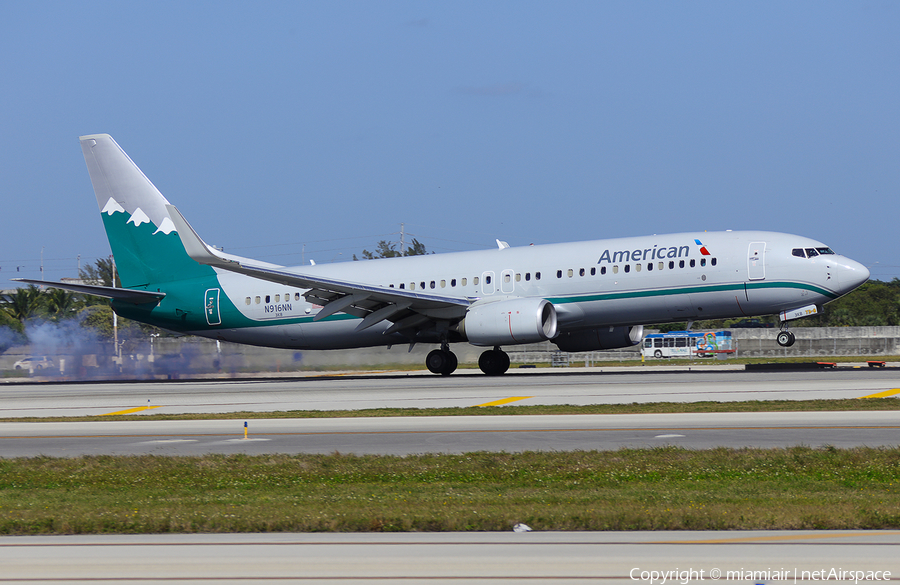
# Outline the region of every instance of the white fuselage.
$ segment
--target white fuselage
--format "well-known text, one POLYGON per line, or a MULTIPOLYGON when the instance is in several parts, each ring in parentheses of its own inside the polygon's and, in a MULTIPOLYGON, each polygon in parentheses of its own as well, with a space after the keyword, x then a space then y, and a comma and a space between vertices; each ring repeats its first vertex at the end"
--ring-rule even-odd
MULTIPOLYGON (((539 297, 551 301, 558 312, 560 332, 605 327, 770 314, 810 305, 821 305, 855 288, 868 278, 868 270, 855 261, 833 253, 809 257, 792 256, 792 249, 823 249, 825 244, 803 237, 777 232, 728 232, 672 234, 363 261, 291 268, 297 272, 359 283, 482 302, 519 297, 539 297)), ((388 324, 355 333, 356 319, 315 322, 311 321, 321 307, 304 301, 305 291, 217 269, 223 292, 254 326, 226 330, 193 332, 238 342, 300 348, 354 347, 397 343, 403 339, 382 335, 388 324)))

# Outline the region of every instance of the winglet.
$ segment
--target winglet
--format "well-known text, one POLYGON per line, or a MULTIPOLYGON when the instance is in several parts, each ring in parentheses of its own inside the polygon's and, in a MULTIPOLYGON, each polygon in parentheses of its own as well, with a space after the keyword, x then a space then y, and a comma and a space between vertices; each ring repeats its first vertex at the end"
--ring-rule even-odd
POLYGON ((175 206, 167 203, 166 208, 184 247, 188 255, 199 264, 217 267, 226 267, 238 265, 240 263, 225 258, 215 253, 213 249, 204 242, 188 223, 175 206))

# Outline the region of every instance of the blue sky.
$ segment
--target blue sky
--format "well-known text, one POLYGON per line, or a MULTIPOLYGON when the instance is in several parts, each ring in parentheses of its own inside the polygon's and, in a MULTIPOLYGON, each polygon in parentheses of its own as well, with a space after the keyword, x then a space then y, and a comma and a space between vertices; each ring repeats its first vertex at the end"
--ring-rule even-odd
POLYGON ((236 254, 287 264, 344 261, 404 228, 436 252, 494 247, 495 237, 516 245, 683 231, 761 229, 808 235, 869 266, 875 279, 900 277, 897 240, 900 198, 900 4, 888 1, 836 2, 111 2, 7 2, 0 11, 0 111, 3 212, 0 234, 0 278, 39 277, 42 249, 47 280, 76 275, 77 257, 85 264, 110 254, 77 138, 83 134, 110 133, 207 241, 236 254))

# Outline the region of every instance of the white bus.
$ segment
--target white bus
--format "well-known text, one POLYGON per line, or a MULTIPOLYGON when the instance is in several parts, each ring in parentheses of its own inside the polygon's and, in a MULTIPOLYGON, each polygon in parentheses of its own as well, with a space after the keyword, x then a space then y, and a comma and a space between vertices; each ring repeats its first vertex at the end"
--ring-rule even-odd
POLYGON ((707 357, 717 354, 729 354, 734 352, 734 348, 731 331, 698 332, 684 331, 673 331, 668 333, 649 334, 645 336, 642 349, 642 357, 666 358, 673 357, 691 358, 696 356, 707 357))

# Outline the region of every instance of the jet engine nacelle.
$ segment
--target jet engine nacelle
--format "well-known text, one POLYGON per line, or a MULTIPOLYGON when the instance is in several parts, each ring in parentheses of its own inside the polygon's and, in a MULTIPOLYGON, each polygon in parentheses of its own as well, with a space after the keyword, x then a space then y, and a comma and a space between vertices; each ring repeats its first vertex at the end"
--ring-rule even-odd
POLYGON ((607 327, 573 332, 561 333, 553 342, 563 351, 570 352, 593 351, 629 347, 640 344, 643 336, 643 325, 629 326, 607 327))
POLYGON ((554 306, 545 299, 531 298, 519 298, 473 305, 468 311, 465 317, 458 325, 458 332, 474 345, 491 346, 542 342, 557 336, 557 316, 554 306))

